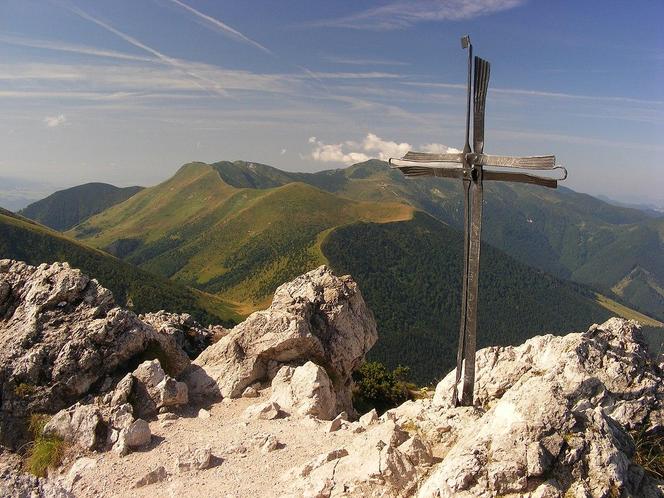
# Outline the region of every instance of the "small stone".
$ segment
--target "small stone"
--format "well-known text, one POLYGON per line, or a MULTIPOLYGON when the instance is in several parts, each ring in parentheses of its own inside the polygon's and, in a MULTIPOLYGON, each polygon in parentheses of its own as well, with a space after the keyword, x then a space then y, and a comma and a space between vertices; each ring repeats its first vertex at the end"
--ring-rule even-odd
POLYGON ((347 413, 343 412, 340 414, 333 420, 326 425, 326 432, 330 433, 333 432, 338 431, 342 426, 342 421, 345 420, 341 417, 347 413))
POLYGON ((260 448, 261 453, 265 454, 279 449, 281 445, 275 436, 270 434, 267 437, 263 443, 260 448))
POLYGON ((127 428, 121 431, 119 439, 123 441, 129 448, 138 448, 151 442, 151 433, 149 425, 144 419, 137 419, 127 428))
POLYGON ((242 397, 247 398, 254 398, 259 397, 259 394, 257 390, 252 386, 250 386, 246 388, 242 394, 242 397))
POLYGON ((179 456, 176 462, 176 466, 179 472, 184 472, 194 470, 204 470, 212 467, 213 458, 210 447, 200 448, 193 451, 189 450, 186 454, 179 456))
POLYGON ((379 419, 376 411, 375 408, 360 417, 359 420, 360 424, 361 424, 366 427, 377 422, 378 422, 379 419))
POLYGON ((198 418, 205 419, 209 419, 211 416, 210 412, 207 410, 203 408, 201 408, 198 413, 198 418))
POLYGON ((158 415, 158 419, 161 421, 170 421, 177 420, 179 417, 175 414, 171 412, 166 412, 158 415))
POLYGON ((148 485, 164 481, 168 478, 168 474, 164 466, 160 466, 155 469, 149 472, 136 482, 133 487, 138 488, 148 485))
POLYGON ((267 402, 265 403, 251 406, 246 409, 244 413, 244 418, 253 418, 265 420, 273 420, 279 417, 281 413, 280 406, 275 402, 267 402))

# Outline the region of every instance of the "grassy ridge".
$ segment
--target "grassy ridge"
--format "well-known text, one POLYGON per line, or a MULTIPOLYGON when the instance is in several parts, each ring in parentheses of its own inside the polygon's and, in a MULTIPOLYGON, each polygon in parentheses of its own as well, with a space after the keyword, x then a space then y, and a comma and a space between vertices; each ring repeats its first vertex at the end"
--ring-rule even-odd
POLYGON ((335 227, 359 221, 385 222, 408 219, 412 216, 413 209, 403 204, 354 201, 331 194, 307 184, 296 182, 273 188, 262 189, 233 187, 224 182, 215 167, 199 163, 193 163, 182 168, 173 178, 155 187, 146 189, 127 201, 111 208, 75 228, 71 233, 96 247, 105 248, 148 271, 183 282, 235 302, 248 303, 250 308, 264 305, 278 285, 305 271, 326 262, 319 248, 321 234, 335 227))
POLYGON ((105 287, 109 288, 113 293, 117 303, 124 306, 132 302, 134 311, 140 313, 165 309, 175 312, 188 312, 204 323, 233 323, 239 321, 240 317, 233 307, 219 298, 148 273, 96 249, 85 246, 43 226, 2 210, 0 214, 0 257, 21 260, 34 265, 59 261, 66 261, 72 266, 95 278, 105 287))

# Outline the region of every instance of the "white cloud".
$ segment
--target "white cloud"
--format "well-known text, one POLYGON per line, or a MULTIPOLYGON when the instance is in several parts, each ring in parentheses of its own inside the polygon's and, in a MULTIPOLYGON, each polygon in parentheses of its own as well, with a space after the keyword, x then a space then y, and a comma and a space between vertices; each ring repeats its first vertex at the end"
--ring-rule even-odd
POLYGON ((66 116, 64 114, 60 114, 56 116, 48 116, 43 119, 44 124, 48 127, 50 128, 57 127, 67 122, 66 116))
POLYGON ((308 25, 313 26, 321 26, 357 29, 385 30, 404 29, 421 22, 450 20, 455 21, 471 19, 477 17, 514 8, 524 4, 526 0, 398 0, 384 5, 340 18, 318 21, 308 25))
MULTIPOLYGON (((404 156, 413 147, 407 142, 398 143, 394 141, 385 140, 373 133, 368 133, 361 142, 347 141, 335 144, 326 144, 315 137, 310 137, 308 142, 314 146, 310 158, 317 161, 326 162, 336 162, 349 165, 375 158, 386 161, 390 158, 398 158, 404 156)), ((427 152, 461 152, 456 149, 437 143, 429 143, 420 148, 427 152)))
POLYGON ((449 147, 442 144, 436 143, 431 143, 429 144, 425 144, 420 147, 421 151, 431 153, 437 154, 448 153, 459 153, 463 151, 453 147, 449 147))

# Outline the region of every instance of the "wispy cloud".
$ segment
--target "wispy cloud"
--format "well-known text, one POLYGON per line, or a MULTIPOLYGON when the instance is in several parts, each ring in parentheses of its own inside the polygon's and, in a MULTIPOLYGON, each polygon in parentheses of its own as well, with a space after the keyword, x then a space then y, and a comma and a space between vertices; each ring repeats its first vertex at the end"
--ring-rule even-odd
POLYGON ((372 66, 405 66, 410 65, 410 63, 396 60, 383 59, 363 58, 337 57, 335 56, 324 57, 325 60, 336 64, 349 65, 372 66))
POLYGON ((67 122, 67 118, 64 114, 60 114, 56 116, 48 116, 43 119, 43 122, 47 127, 52 128, 62 125, 67 122))
POLYGON ((132 36, 89 14, 77 7, 73 6, 65 6, 68 10, 82 18, 89 21, 110 32, 132 45, 145 51, 156 57, 162 63, 177 69, 197 81, 199 86, 204 89, 215 93, 222 96, 228 96, 228 92, 215 81, 202 77, 193 71, 187 62, 168 56, 153 48, 141 42, 132 36))
POLYGON ((112 58, 112 59, 148 62, 153 61, 153 59, 111 50, 107 50, 83 45, 71 44, 62 42, 55 40, 43 40, 19 37, 5 34, 0 34, 0 43, 11 44, 11 45, 73 53, 83 55, 88 55, 98 57, 112 58))
POLYGON ((456 21, 465 20, 514 8, 524 4, 527 0, 414 0, 410 1, 400 0, 388 4, 339 18, 316 21, 307 25, 314 26, 321 26, 341 28, 379 30, 391 30, 408 28, 418 23, 436 21, 456 21))
POLYGON ((187 4, 179 0, 169 0, 173 3, 186 10, 217 30, 236 39, 253 46, 266 53, 271 54, 273 53, 263 45, 240 32, 218 19, 203 13, 187 4))
MULTIPOLYGON (((351 140, 338 143, 327 144, 313 136, 308 139, 313 148, 309 158, 322 162, 334 162, 349 165, 375 158, 382 160, 402 157, 412 148, 411 144, 404 142, 399 143, 394 141, 386 140, 373 133, 368 133, 361 142, 351 140)), ((459 152, 458 150, 438 143, 423 144, 422 149, 428 152, 459 152)))

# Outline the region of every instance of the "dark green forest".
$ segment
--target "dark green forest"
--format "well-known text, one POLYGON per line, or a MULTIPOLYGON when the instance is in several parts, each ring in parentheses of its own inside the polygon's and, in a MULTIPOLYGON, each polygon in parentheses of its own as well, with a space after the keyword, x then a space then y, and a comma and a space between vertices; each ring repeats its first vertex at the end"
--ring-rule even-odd
MULTIPOLYGON (((384 362, 390 370, 404 364, 410 367, 411 378, 421 385, 438 380, 454 367, 459 323, 462 265, 463 235, 423 213, 417 213, 412 221, 386 224, 358 223, 337 229, 329 235, 322 247, 334 270, 340 274, 350 273, 359 284, 365 299, 374 313, 379 327, 379 340, 369 354, 369 359, 384 362)), ((561 280, 522 264, 489 245, 482 245, 479 295, 478 346, 519 344, 533 335, 586 330, 591 323, 605 321, 611 313, 598 305, 591 290, 580 285, 561 280)))

